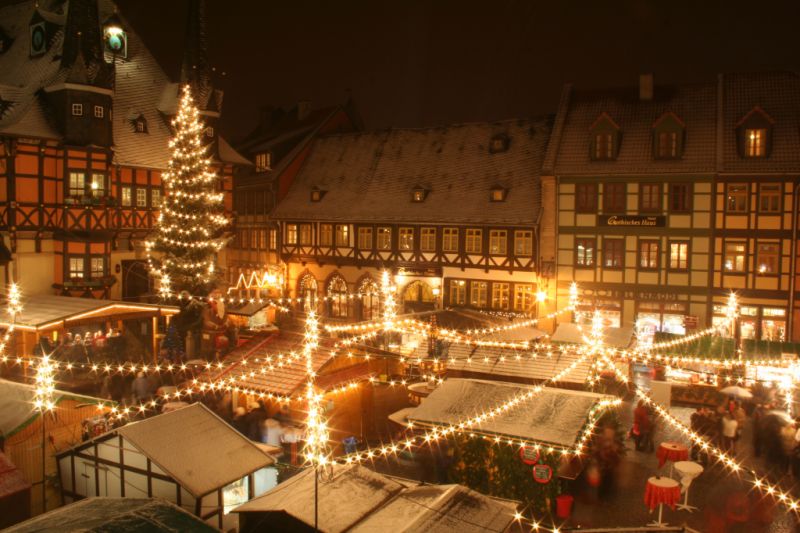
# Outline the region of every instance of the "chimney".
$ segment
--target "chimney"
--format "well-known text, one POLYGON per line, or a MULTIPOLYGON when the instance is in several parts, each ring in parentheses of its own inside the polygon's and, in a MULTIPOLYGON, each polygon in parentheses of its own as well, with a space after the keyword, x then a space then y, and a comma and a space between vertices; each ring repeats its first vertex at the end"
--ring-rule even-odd
POLYGON ((297 102, 297 119, 300 121, 304 120, 309 115, 311 108, 311 101, 307 100, 297 102))
POLYGON ((639 79, 639 96, 640 100, 645 101, 650 101, 653 99, 654 89, 654 78, 652 73, 647 73, 645 74, 640 74, 639 79))

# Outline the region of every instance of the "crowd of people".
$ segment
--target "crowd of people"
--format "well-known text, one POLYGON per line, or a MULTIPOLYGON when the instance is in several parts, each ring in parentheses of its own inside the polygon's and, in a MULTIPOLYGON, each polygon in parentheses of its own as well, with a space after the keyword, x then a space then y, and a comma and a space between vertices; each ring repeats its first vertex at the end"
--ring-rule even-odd
POLYGON ((68 332, 54 339, 47 335, 42 336, 34 350, 35 355, 49 354, 59 359, 76 360, 81 361, 89 359, 118 359, 125 351, 125 342, 120 330, 111 327, 108 331, 98 330, 93 332, 89 331, 77 333, 68 332))

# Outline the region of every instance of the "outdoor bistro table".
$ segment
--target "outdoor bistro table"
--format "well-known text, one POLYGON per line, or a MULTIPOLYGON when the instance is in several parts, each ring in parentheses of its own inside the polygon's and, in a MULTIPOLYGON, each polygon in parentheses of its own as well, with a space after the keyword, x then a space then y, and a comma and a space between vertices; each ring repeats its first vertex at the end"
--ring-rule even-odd
MULTIPOLYGON (((689 455, 687 446, 678 443, 665 441, 661 443, 656 453, 659 463, 659 468, 663 467, 666 461, 676 462, 688 460, 689 455)), ((670 477, 673 475, 672 464, 670 470, 670 477)))
POLYGON ((684 502, 677 505, 678 509, 692 512, 697 509, 697 507, 688 505, 688 501, 689 489, 692 481, 702 473, 704 469, 700 464, 690 461, 680 461, 673 464, 680 477, 680 482, 683 487, 685 496, 684 497, 684 502))
POLYGON ((663 505, 667 503, 674 511, 676 503, 680 500, 680 492, 679 483, 672 478, 653 476, 648 479, 644 497, 644 501, 651 513, 658 505, 659 510, 657 521, 647 524, 653 526, 661 527, 667 525, 662 521, 663 505))

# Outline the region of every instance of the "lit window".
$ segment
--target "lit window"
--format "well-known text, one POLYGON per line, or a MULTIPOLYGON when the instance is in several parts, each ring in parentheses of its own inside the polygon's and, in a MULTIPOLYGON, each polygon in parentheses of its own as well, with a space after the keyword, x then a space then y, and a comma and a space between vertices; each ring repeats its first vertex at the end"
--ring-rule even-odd
POLYGON ((420 188, 415 188, 412 192, 412 201, 418 203, 423 202, 427 195, 427 190, 420 188))
POLYGON ((780 250, 780 245, 777 243, 757 243, 757 255, 758 273, 767 275, 779 273, 780 250))
POLYGON ((321 224, 319 228, 320 233, 319 238, 319 246, 332 246, 333 242, 333 228, 331 224, 321 224))
POLYGON ((514 245, 515 255, 521 257, 530 257, 532 254, 532 231, 524 230, 517 230, 514 234, 514 245))
POLYGON ((85 195, 86 176, 84 172, 70 172, 69 191, 70 196, 81 196, 85 195))
POLYGON ((641 240, 639 243, 639 269, 650 270, 657 269, 659 265, 659 249, 660 245, 659 241, 647 240, 641 240))
POLYGON ((91 269, 91 278, 95 279, 103 277, 106 275, 105 266, 105 259, 102 257, 92 257, 90 265, 91 269))
POLYGON ((490 230, 490 254, 495 255, 506 255, 507 251, 507 230, 490 230))
POLYGON ((745 129, 745 155, 748 157, 764 157, 766 154, 766 142, 767 130, 764 128, 758 128, 754 129, 745 129))
POLYGON ((624 239, 615 239, 603 238, 603 253, 602 264, 605 269, 616 269, 623 268, 624 264, 624 239))
POLYGON ((254 229, 252 231, 251 229, 250 240, 250 248, 255 249, 259 248, 258 247, 258 243, 259 231, 254 229))
POLYGON ((146 121, 142 118, 140 118, 135 121, 135 129, 137 133, 146 133, 147 131, 147 126, 146 121))
POLYGON ((781 210, 781 206, 782 186, 779 184, 761 184, 759 187, 759 212, 764 213, 779 213, 781 210))
POLYGON ((492 308, 497 309, 508 309, 510 296, 510 287, 508 283, 498 283, 496 282, 492 284, 492 308))
POLYGON ((492 137, 490 141, 490 145, 489 149, 490 153, 498 153, 507 151, 509 147, 510 143, 510 139, 507 135, 503 134, 499 134, 492 137))
POLYGON ((426 227, 422 227, 420 233, 421 233, 420 244, 420 250, 427 252, 435 251, 436 245, 436 228, 426 227))
POLYGON ((83 105, 79 103, 73 103, 71 107, 72 115, 75 116, 82 116, 83 114, 83 105))
POLYGON ((308 245, 312 244, 312 239, 311 224, 301 224, 299 230, 300 230, 299 239, 300 239, 299 243, 302 245, 308 245))
POLYGON ((298 228, 297 224, 288 224, 286 227, 286 244, 292 245, 296 245, 298 241, 298 228))
POLYGON ((482 253, 482 229, 466 229, 466 236, 465 249, 466 253, 478 254, 482 253))
POLYGON ((726 211, 730 213, 743 213, 747 212, 748 204, 748 184, 728 184, 727 188, 726 211))
POLYGON ((348 316, 348 290, 347 285, 344 279, 338 276, 334 276, 328 284, 328 295, 330 303, 331 317, 344 318, 348 316))
POLYGON ((345 247, 350 247, 350 240, 349 236, 350 234, 348 225, 336 225, 336 246, 345 247))
POLYGON ((94 107, 94 117, 96 118, 100 118, 100 119, 104 118, 104 109, 102 106, 96 105, 94 107))
POLYGON ((258 231, 259 235, 259 242, 258 247, 262 250, 267 248, 267 231, 263 229, 262 229, 258 231))
POLYGON ((99 198, 105 196, 105 175, 100 173, 92 173, 91 189, 91 193, 93 197, 99 198))
POLYGON ((534 293, 533 286, 529 284, 515 284, 514 291, 514 311, 527 312, 533 307, 534 301, 534 293))
POLYGON ((575 266, 580 267, 593 267, 595 263, 595 251, 596 243, 595 239, 581 238, 576 239, 575 258, 575 266))
POLYGON ((269 249, 273 251, 278 249, 277 248, 277 230, 273 229, 269 229, 269 249))
POLYGON ((490 198, 492 202, 501 202, 505 201, 507 190, 503 188, 496 187, 491 190, 490 198))
POLYGON ((85 276, 85 263, 83 257, 69 257, 69 275, 70 279, 83 279, 85 276))
POLYGON ((379 227, 377 231, 377 249, 382 250, 391 250, 391 228, 387 227, 379 227))
POLYGON ((160 189, 155 189, 155 188, 151 190, 151 207, 155 208, 159 208, 161 206, 162 198, 160 189))
POLYGON ((266 171, 271 169, 271 152, 263 152, 256 154, 255 160, 256 170, 259 171, 266 171))
POLYGON ((483 308, 487 306, 488 290, 488 283, 481 281, 472 281, 470 287, 470 305, 474 307, 483 308))
POLYGON ((449 287, 449 301, 451 305, 466 305, 466 282, 462 280, 450 280, 449 287))
POLYGON ((459 232, 458 228, 443 228, 443 237, 442 248, 444 252, 458 252, 459 247, 458 242, 459 236, 459 232))
POLYGON ((398 244, 400 250, 413 250, 414 246, 414 232, 413 228, 401 227, 399 230, 399 246, 398 244))
POLYGON ((316 189, 312 189, 311 194, 311 201, 314 202, 319 202, 324 196, 326 192, 322 190, 314 188, 316 189))
POLYGON ((372 250, 372 227, 358 227, 358 245, 359 249, 364 250, 372 250))
POLYGON ((139 186, 136 190, 136 207, 147 207, 147 189, 139 186))
POLYGON ((740 273, 744 273, 746 269, 746 243, 725 243, 724 266, 724 270, 728 272, 740 273))
POLYGON ((688 270, 688 258, 689 242, 673 242, 675 241, 669 243, 669 268, 672 270, 688 270))
POLYGON ((131 187, 126 186, 121 188, 121 206, 132 206, 132 191, 131 187))

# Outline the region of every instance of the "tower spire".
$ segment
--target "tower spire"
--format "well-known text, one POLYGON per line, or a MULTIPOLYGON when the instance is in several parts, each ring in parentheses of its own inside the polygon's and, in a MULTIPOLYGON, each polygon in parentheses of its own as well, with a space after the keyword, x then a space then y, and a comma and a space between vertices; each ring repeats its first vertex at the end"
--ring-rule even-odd
POLYGON ((205 107, 211 88, 211 71, 208 59, 206 16, 206 0, 189 0, 186 35, 181 73, 181 82, 192 86, 197 102, 201 107, 205 107))

